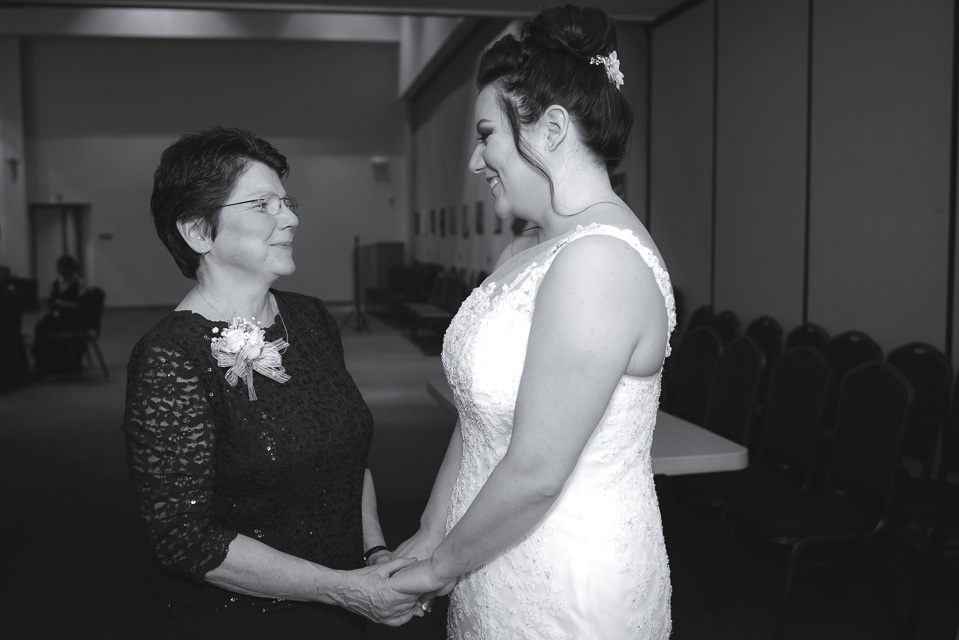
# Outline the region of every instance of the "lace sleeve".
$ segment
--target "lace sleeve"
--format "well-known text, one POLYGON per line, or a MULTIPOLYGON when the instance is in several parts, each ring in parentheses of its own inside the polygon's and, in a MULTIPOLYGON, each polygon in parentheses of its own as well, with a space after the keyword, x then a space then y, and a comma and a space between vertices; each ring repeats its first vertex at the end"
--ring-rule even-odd
POLYGON ((219 528, 214 513, 214 419, 197 374, 197 363, 169 345, 178 344, 174 341, 150 341, 145 339, 136 346, 130 359, 124 420, 122 427, 126 434, 127 463, 152 550, 163 566, 201 584, 206 573, 221 564, 236 533, 219 528))

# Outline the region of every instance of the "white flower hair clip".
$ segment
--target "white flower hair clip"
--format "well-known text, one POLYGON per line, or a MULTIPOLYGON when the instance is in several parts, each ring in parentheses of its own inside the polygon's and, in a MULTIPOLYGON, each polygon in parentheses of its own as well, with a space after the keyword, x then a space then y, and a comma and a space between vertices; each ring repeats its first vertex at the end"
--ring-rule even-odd
POLYGON ((614 84, 618 90, 624 83, 624 76, 620 69, 620 62, 616 51, 614 50, 607 56, 595 56, 590 59, 590 63, 594 65, 604 65, 609 82, 614 84))

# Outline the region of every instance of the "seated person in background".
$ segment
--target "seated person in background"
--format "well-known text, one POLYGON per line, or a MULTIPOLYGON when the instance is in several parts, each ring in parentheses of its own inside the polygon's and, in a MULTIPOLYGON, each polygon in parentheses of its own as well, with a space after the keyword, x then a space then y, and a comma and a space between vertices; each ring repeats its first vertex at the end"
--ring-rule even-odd
POLYGON ((56 267, 58 275, 52 286, 48 304, 49 310, 36 324, 32 352, 37 373, 71 372, 76 366, 73 354, 62 342, 49 340, 49 334, 56 332, 70 330, 75 327, 80 297, 83 287, 79 264, 73 256, 65 255, 58 259, 56 267))

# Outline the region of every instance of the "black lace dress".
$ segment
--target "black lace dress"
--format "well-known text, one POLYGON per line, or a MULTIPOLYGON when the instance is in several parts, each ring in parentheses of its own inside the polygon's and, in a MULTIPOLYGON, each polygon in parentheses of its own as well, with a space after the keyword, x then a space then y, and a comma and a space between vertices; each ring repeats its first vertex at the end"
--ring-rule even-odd
POLYGON ((345 365, 339 328, 319 299, 273 290, 280 313, 266 333, 266 342, 290 335, 282 363, 292 378, 283 385, 255 372, 254 382, 257 399, 251 402, 243 380, 231 388, 209 350, 214 327, 226 328, 227 322, 213 322, 190 311, 176 311, 160 320, 134 347, 129 363, 125 414, 122 427, 126 434, 128 465, 156 566, 149 582, 150 598, 168 614, 259 611, 266 612, 306 605, 340 619, 345 612, 334 607, 247 596, 204 583, 204 575, 221 564, 235 535, 243 534, 279 550, 338 570, 363 567, 363 548, 361 502, 364 474, 373 431, 372 417, 345 365))

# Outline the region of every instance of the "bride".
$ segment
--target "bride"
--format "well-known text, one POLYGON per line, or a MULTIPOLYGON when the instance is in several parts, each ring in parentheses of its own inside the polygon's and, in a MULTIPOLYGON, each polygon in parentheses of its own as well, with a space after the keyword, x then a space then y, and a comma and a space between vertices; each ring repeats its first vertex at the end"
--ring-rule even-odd
POLYGON ((489 182, 498 218, 519 217, 529 222, 536 232, 508 248, 487 280, 464 303, 444 338, 443 363, 460 417, 417 532, 394 553, 421 560, 390 577, 393 588, 429 599, 450 592, 449 635, 453 638, 667 638, 671 630, 669 569, 650 460, 663 364, 676 317, 671 286, 660 255, 646 229, 611 187, 608 173, 625 155, 633 115, 618 88, 623 84, 612 21, 601 10, 566 7, 547 10, 523 26, 520 40, 506 35, 481 57, 474 119, 479 139, 469 167, 489 182))

